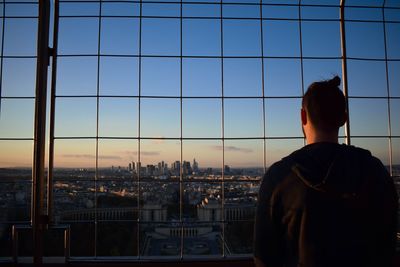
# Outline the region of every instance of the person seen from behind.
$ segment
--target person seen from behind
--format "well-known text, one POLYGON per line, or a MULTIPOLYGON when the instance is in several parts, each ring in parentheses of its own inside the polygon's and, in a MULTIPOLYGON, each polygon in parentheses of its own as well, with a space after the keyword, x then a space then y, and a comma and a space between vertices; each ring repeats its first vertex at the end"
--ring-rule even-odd
POLYGON ((306 139, 307 145, 272 165, 266 173, 260 187, 255 226, 254 241, 254 259, 257 267, 284 267, 300 266, 304 267, 383 266, 392 266, 396 242, 397 214, 398 196, 392 179, 383 164, 367 150, 353 146, 338 143, 338 130, 347 120, 346 99, 339 88, 340 78, 336 76, 330 80, 315 82, 310 85, 302 100, 301 117, 302 128, 306 139))

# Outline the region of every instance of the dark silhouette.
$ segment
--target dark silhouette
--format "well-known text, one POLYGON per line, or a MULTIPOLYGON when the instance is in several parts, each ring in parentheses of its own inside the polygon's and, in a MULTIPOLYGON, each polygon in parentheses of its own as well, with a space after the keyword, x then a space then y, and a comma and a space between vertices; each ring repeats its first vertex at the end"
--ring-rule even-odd
POLYGON ((369 151, 352 146, 338 144, 338 130, 346 121, 347 116, 345 97, 338 87, 341 79, 337 76, 332 79, 311 84, 303 98, 301 113, 302 128, 307 141, 307 145, 272 165, 265 175, 260 188, 255 227, 255 244, 254 253, 256 266, 286 266, 324 266, 391 266, 395 250, 397 218, 397 195, 393 181, 380 160, 372 156, 369 151))

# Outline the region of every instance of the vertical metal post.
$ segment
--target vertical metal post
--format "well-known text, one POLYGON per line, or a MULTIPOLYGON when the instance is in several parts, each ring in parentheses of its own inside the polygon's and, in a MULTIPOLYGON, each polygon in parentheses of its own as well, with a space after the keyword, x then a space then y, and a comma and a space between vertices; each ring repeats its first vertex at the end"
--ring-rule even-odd
POLYGON ((345 0, 341 0, 340 3, 340 25, 341 41, 342 63, 342 79, 343 91, 346 101, 347 118, 347 122, 345 124, 345 132, 346 144, 349 145, 351 144, 350 131, 349 109, 348 90, 348 86, 347 65, 347 53, 346 44, 345 23, 345 13, 344 15, 345 7, 345 0))
POLYGON ((45 152, 46 108, 47 83, 48 67, 49 62, 48 53, 49 28, 50 12, 50 0, 39 0, 39 7, 38 28, 37 51, 36 87, 35 102, 35 115, 33 169, 32 174, 33 183, 32 185, 31 220, 33 232, 34 256, 34 263, 36 267, 42 265, 43 249, 43 232, 45 224, 44 205, 44 170, 45 152))
POLYGON ((387 32, 385 14, 385 8, 386 0, 384 0, 382 6, 383 28, 384 39, 385 55, 385 69, 386 81, 387 97, 387 101, 388 123, 388 131, 389 139, 388 137, 389 144, 388 142, 389 152, 389 172, 392 177, 393 175, 393 157, 392 142, 391 109, 391 103, 390 98, 391 100, 391 94, 389 78, 388 54, 387 41, 387 32))
POLYGON ((225 246, 225 223, 226 225, 224 208, 225 206, 225 171, 224 173, 225 160, 225 111, 224 113, 225 107, 224 82, 224 47, 223 24, 224 20, 223 15, 223 0, 220 0, 220 38, 221 60, 221 124, 222 146, 222 156, 221 177, 222 181, 221 182, 221 193, 222 197, 221 202, 221 217, 222 225, 221 223, 222 233, 222 257, 224 258, 226 257, 225 246))
POLYGON ((16 225, 13 225, 12 228, 12 238, 13 244, 12 242, 13 250, 13 255, 12 253, 13 259, 13 261, 16 265, 18 261, 18 232, 16 228, 16 225))
POLYGON ((47 212, 50 224, 54 223, 53 222, 53 179, 54 157, 54 139, 55 117, 55 103, 57 68, 57 60, 58 38, 59 12, 59 0, 55 0, 54 9, 54 20, 53 39, 52 62, 52 69, 50 105, 50 122, 49 129, 49 164, 48 169, 47 200, 47 212))

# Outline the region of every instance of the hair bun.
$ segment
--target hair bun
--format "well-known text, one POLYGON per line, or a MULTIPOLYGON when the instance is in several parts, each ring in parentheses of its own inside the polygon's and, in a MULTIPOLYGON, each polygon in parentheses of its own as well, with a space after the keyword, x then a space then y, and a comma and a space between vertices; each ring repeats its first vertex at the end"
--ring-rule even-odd
POLYGON ((328 84, 334 87, 338 87, 340 85, 341 81, 340 77, 338 76, 336 76, 326 82, 330 83, 328 84))

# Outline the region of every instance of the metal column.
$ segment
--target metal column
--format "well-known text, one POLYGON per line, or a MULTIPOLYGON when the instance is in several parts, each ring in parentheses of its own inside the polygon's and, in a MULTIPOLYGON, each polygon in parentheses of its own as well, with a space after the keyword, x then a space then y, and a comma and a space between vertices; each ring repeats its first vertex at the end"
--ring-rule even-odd
POLYGON ((342 62, 342 77, 343 91, 346 101, 347 121, 345 124, 345 134, 346 144, 351 145, 350 132, 349 108, 348 93, 348 85, 347 64, 347 54, 346 43, 345 22, 345 16, 344 12, 345 10, 345 0, 341 0, 340 3, 340 26, 341 40, 342 62))
POLYGON ((36 85, 35 102, 35 116, 34 139, 34 147, 32 179, 33 179, 32 190, 31 215, 31 220, 33 232, 34 256, 34 264, 37 266, 42 264, 43 250, 43 231, 46 224, 46 217, 44 211, 44 194, 45 190, 44 175, 45 148, 46 114, 47 80, 49 59, 48 54, 49 25, 50 17, 50 0, 39 0, 39 7, 38 28, 37 51, 36 85))

